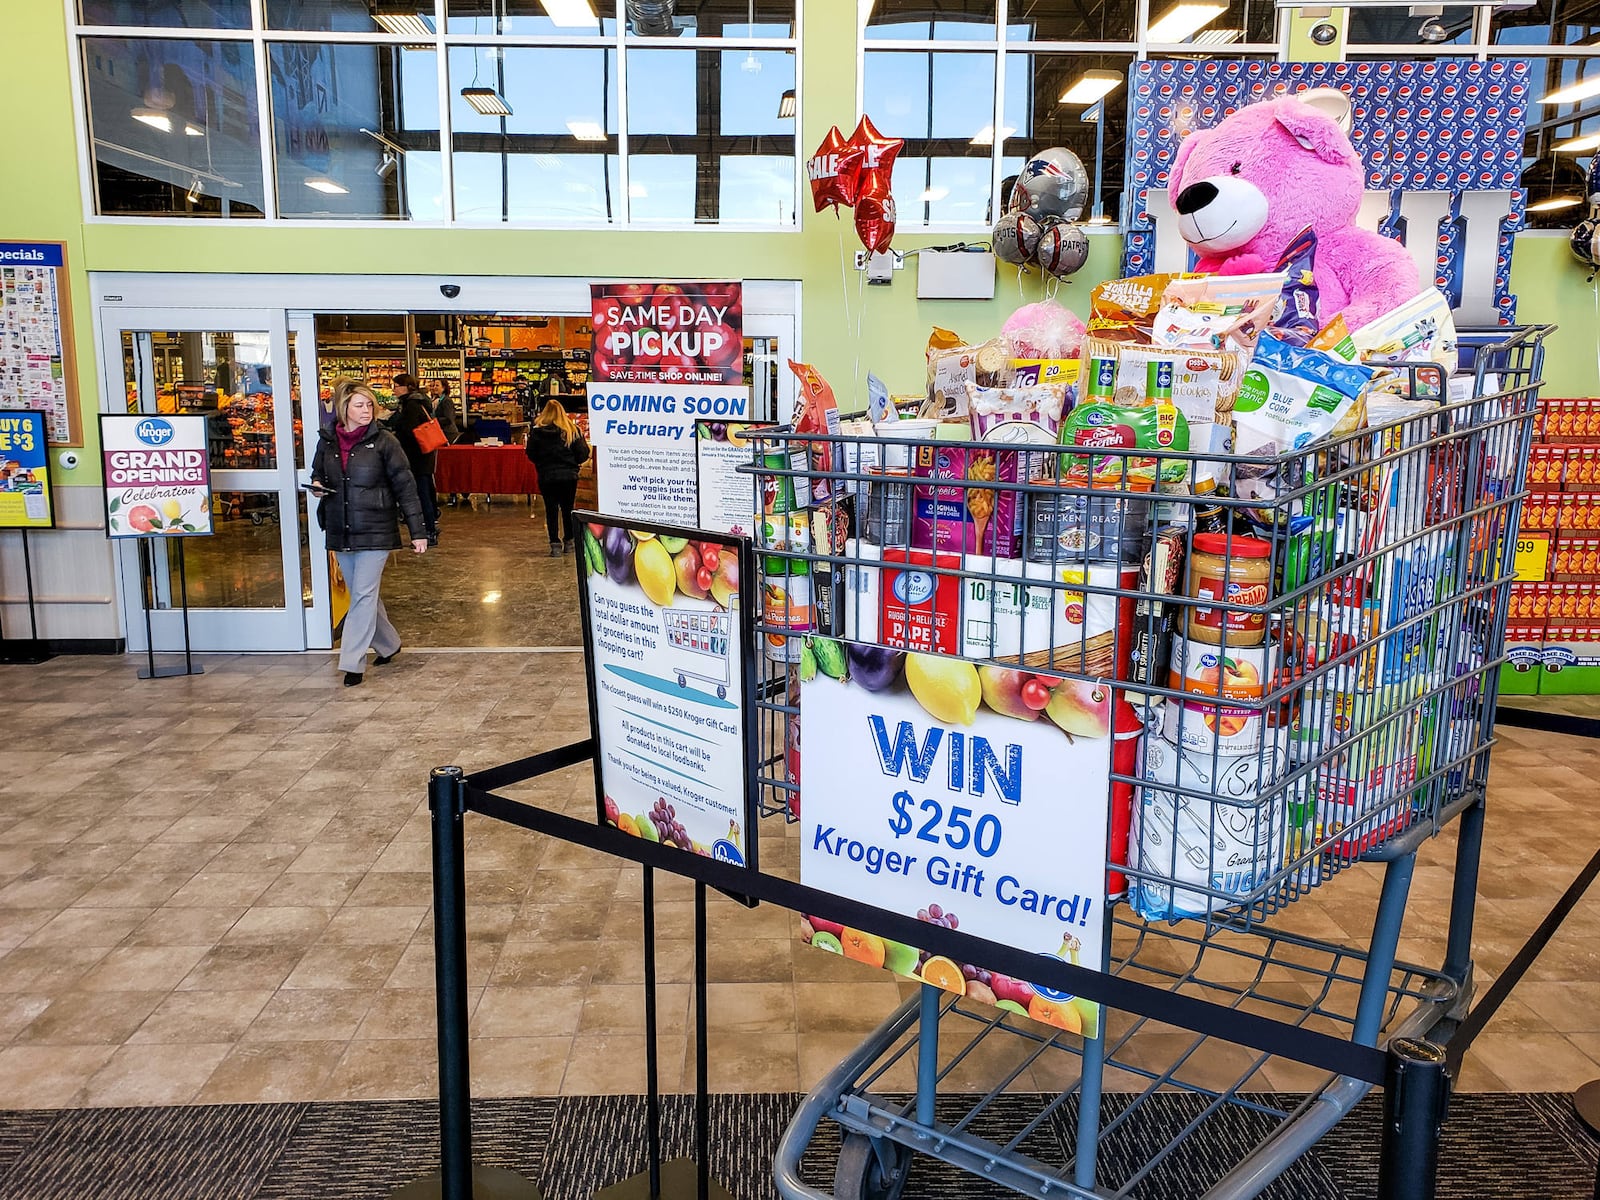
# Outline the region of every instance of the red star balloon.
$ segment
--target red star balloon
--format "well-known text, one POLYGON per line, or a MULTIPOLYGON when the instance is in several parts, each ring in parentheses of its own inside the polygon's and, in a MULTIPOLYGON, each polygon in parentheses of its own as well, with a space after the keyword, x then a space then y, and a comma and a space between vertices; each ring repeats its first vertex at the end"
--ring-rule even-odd
POLYGON ((807 171, 813 196, 815 211, 819 213, 831 203, 837 212, 838 205, 853 206, 858 192, 858 175, 864 152, 843 137, 835 125, 828 132, 815 154, 807 162, 807 171))
POLYGON ((895 229, 896 210, 893 198, 886 186, 879 190, 859 195, 855 206, 854 221, 858 235, 866 249, 872 253, 889 249, 895 229))
POLYGON ((890 192, 893 162, 905 144, 904 139, 884 137, 874 126, 868 116, 863 115, 847 144, 856 147, 861 151, 860 176, 857 192, 860 197, 876 192, 886 197, 890 192))

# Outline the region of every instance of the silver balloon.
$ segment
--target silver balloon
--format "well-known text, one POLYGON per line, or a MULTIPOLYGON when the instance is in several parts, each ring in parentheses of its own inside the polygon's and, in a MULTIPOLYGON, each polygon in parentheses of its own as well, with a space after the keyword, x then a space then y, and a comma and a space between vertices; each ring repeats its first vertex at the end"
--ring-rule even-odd
POLYGON ((1046 229, 1040 239, 1035 256, 1038 263, 1045 272, 1060 279, 1072 275, 1083 267, 1088 259, 1090 247, 1086 232, 1079 226, 1066 222, 1058 222, 1046 229))
POLYGON ((1578 223, 1571 232, 1569 243, 1574 255, 1582 262, 1591 268, 1600 267, 1600 221, 1595 218, 1585 218, 1578 223))
POLYGON ((1024 165, 1014 185, 1009 207, 1013 211, 1026 211, 1037 219, 1053 216, 1071 221, 1081 216, 1090 191, 1090 182, 1087 172, 1078 156, 1066 148, 1056 147, 1038 152, 1024 165))
POLYGON ((1025 212, 1007 212, 1001 216, 993 228, 991 241, 994 255, 1002 261, 1016 265, 1023 265, 1033 258, 1042 231, 1038 222, 1025 212))

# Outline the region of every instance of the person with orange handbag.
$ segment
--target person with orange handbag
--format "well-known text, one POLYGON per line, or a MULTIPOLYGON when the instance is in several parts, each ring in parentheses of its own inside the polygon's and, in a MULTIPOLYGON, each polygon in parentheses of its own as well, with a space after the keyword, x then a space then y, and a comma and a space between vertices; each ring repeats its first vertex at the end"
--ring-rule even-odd
POLYGON ((408 373, 394 375, 392 387, 398 406, 390 426, 400 444, 417 484, 417 489, 427 526, 427 539, 430 546, 439 545, 439 514, 434 477, 436 452, 445 441, 426 394, 419 387, 417 379, 408 373))

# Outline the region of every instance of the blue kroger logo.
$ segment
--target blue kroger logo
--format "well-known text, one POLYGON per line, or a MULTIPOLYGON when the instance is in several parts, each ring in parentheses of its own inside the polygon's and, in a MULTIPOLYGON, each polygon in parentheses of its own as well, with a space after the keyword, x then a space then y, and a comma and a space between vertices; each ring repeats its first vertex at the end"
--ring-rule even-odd
POLYGON ((738 848, 726 839, 719 839, 713 844, 711 855, 715 860, 737 866, 744 866, 744 860, 738 848))
POLYGON ((139 422, 135 430, 137 438, 147 445, 158 447, 164 445, 174 437, 174 430, 170 422, 162 418, 148 418, 139 422))
POLYGON ((892 591, 897 599, 909 605, 918 605, 924 603, 934 594, 934 577, 924 572, 909 571, 898 574, 892 586, 892 591))

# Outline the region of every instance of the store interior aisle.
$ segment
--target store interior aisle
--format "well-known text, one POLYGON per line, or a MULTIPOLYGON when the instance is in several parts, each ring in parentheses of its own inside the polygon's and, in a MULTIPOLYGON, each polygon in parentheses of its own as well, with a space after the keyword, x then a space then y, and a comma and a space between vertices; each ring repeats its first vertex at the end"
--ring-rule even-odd
MULTIPOLYGON (((11 698, 0 820, 0 1106, 19 1108, 429 1097, 436 1089, 426 772, 442 762, 482 768, 586 735, 587 708, 578 654, 415 653, 373 671, 366 687, 344 690, 328 656, 207 656, 206 675, 141 683, 125 658, 63 658, 39 667, 0 667, 0 685, 11 698)), ((643 1089, 639 872, 589 852, 469 817, 469 918, 474 1086, 480 1096, 635 1093, 643 1089)), ((872 1029, 911 985, 799 944, 792 913, 712 905, 711 1036, 737 1052, 713 1055, 712 1086, 721 1091, 793 1091, 809 1086, 872 1029)), ((1506 728, 1497 747, 1476 944, 1484 983, 1509 959, 1600 839, 1600 750, 1575 739, 1506 728)), ((1585 899, 1470 1056, 1460 1084, 1470 1090, 1565 1091, 1600 1073, 1600 900, 1585 899)), ((691 891, 681 880, 663 880, 658 919, 665 1086, 690 1087, 691 891)), ((1357 868, 1287 910, 1281 923, 1314 936, 1363 940, 1378 886, 1377 873, 1357 868)), ((1453 835, 1430 843, 1419 865, 1402 956, 1430 965, 1441 959, 1453 835)), ((578 814, 593 811, 589 774, 577 768, 543 780, 523 794, 578 814)), ((764 866, 795 872, 799 846, 790 829, 771 823, 762 831, 764 866)), ((1260 1072, 1259 1090, 1296 1090, 1311 1082, 1295 1065, 1272 1061, 1260 1072)), ((1202 1049, 1189 1072, 1225 1074, 1239 1053, 1229 1046, 1202 1049)), ((990 1086, 1002 1064, 974 1057, 951 1086, 990 1086)), ((1015 1086, 1048 1090, 1057 1082, 1029 1070, 1015 1086)))

